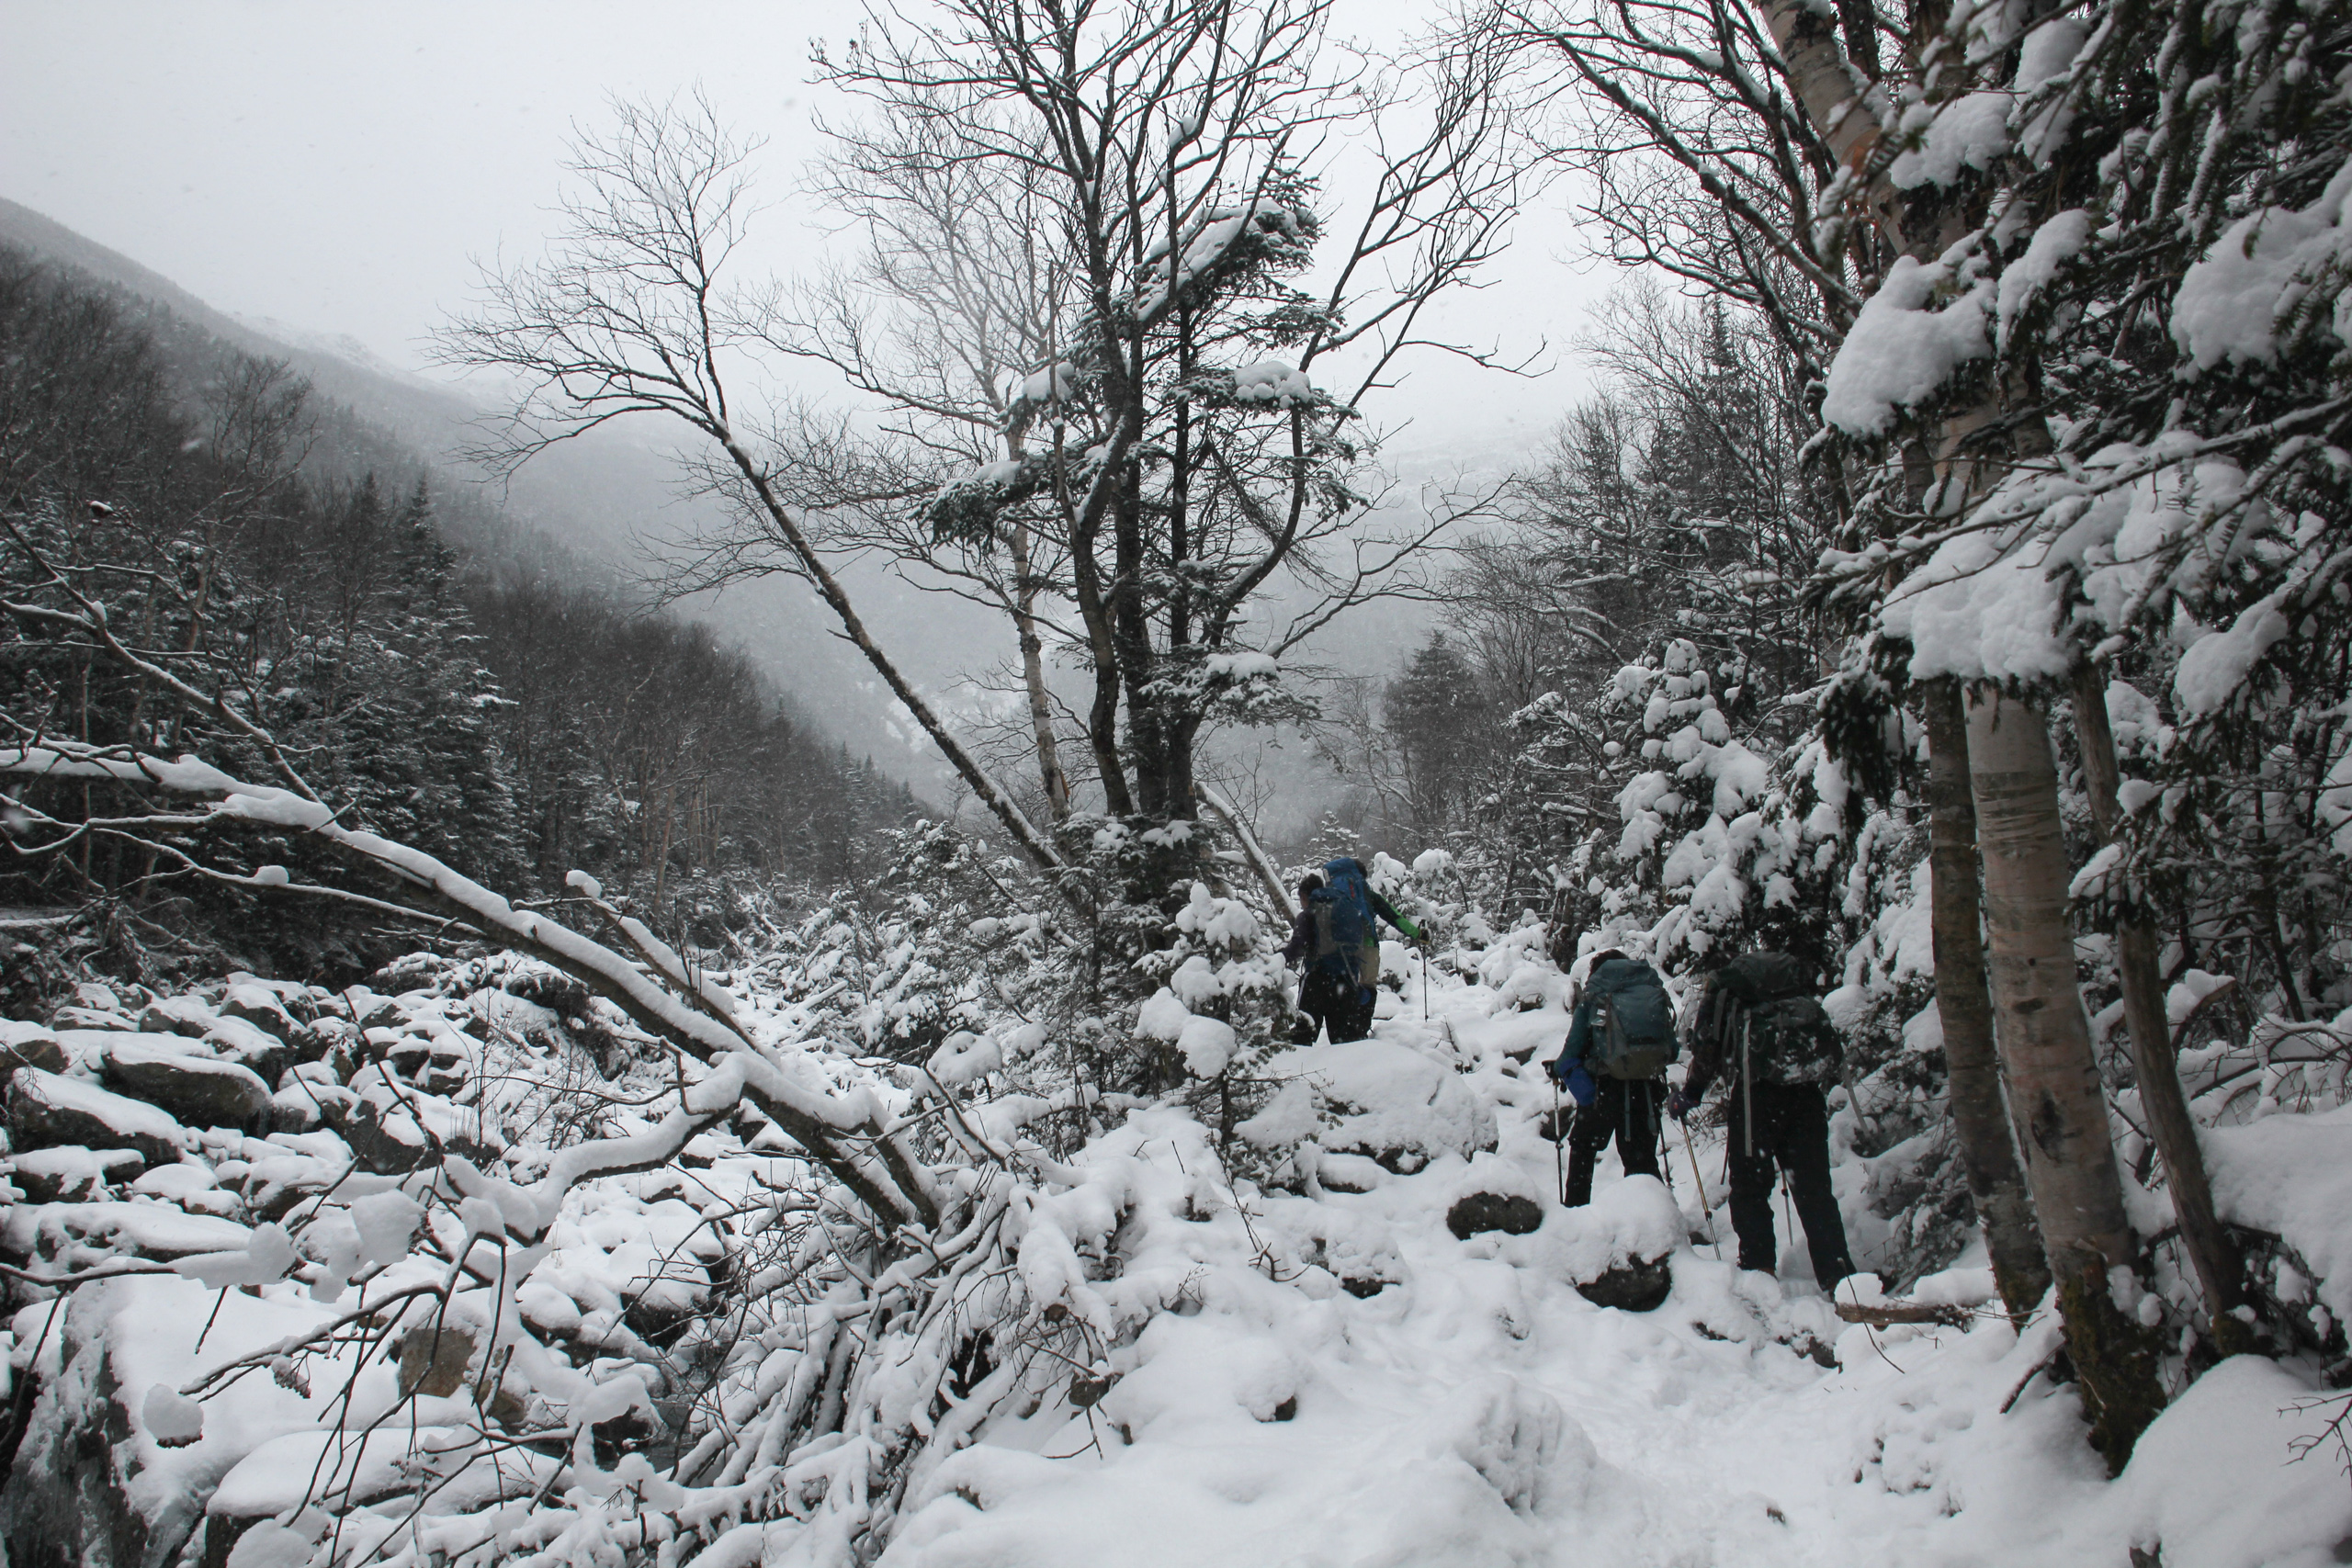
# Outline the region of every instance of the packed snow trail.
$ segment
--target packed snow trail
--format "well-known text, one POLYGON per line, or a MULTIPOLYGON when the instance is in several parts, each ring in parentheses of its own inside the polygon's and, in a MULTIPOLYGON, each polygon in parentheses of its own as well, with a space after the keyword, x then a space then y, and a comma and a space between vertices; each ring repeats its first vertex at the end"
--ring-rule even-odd
MULTIPOLYGON (((2074 1393, 2031 1373, 2055 1342, 2054 1324, 2031 1324, 2022 1340, 1992 1312, 1966 1330, 1843 1327, 1808 1280, 1743 1275, 1678 1237, 1664 1189, 1606 1160, 1589 1210, 1557 1207, 1554 1153, 1534 1124, 1552 1104, 1541 1070, 1568 1026, 1555 996, 1534 1010, 1510 1010, 1490 986, 1434 981, 1426 1025, 1416 964, 1364 1053, 1403 1049, 1442 1063, 1495 1114, 1497 1149, 1306 1199, 1235 1190, 1220 1174, 1208 1129, 1177 1112, 1144 1111, 1080 1156, 1081 1168, 1118 1163, 1133 1205, 1104 1248, 1118 1285, 1177 1302, 1108 1356, 1112 1385, 1090 1409, 1054 1400, 1025 1418, 998 1422, 913 1488, 886 1562, 892 1568, 1436 1564, 1568 1564, 1631 1568, 2011 1564, 2130 1568, 2132 1547, 2161 1544, 2166 1568, 2331 1563, 2352 1526, 2352 1496, 2331 1454, 2290 1464, 2295 1438, 2317 1435, 2325 1417, 2293 1410, 2305 1387, 2267 1362, 2243 1358, 2207 1375, 2145 1435, 2132 1469, 2112 1484, 2085 1440, 2074 1393), (1660 1228, 1676 1249, 1671 1296, 1646 1314, 1595 1307, 1569 1281, 1660 1228), (1532 1235, 1451 1235, 1447 1208, 1471 1190, 1537 1198, 1544 1221, 1532 1235), (1340 1280, 1394 1279, 1362 1300, 1340 1280)), ((1951 1301, 1990 1296, 1984 1271, 1959 1269, 1925 1285, 1951 1301)), ((1684 1226, 1700 1224, 1678 1134, 1684 1226)), ((1701 1164, 1719 1174, 1723 1150, 1701 1134, 1701 1164)), ((1803 1270, 1802 1238, 1783 1235, 1782 1257, 1803 1270)))

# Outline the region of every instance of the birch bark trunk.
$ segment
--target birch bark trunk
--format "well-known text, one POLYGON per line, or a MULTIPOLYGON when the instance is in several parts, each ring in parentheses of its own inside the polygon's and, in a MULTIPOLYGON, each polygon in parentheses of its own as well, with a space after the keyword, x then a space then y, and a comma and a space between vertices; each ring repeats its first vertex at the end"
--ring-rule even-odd
POLYGON ((1978 878, 1976 818, 1971 786, 1966 714, 1957 682, 1947 678, 1927 683, 1924 703, 1930 751, 1928 791, 1931 833, 1931 913, 1936 992, 1947 1066, 1951 1116, 1966 1177, 1998 1288, 2013 1321, 2021 1324, 2047 1293, 2051 1278, 2030 1196, 2010 1130, 1995 1039, 1983 938, 1978 878))
POLYGON ((1989 968, 2011 1104, 2094 1445, 2119 1472, 2138 1436, 2164 1407, 2153 1339, 2116 1300, 2115 1271, 2129 1275, 2133 1247, 2088 1025, 2079 994, 2067 910, 2068 872, 2047 720, 2038 706, 1989 691, 1968 700, 1968 743, 1991 940, 1989 968))

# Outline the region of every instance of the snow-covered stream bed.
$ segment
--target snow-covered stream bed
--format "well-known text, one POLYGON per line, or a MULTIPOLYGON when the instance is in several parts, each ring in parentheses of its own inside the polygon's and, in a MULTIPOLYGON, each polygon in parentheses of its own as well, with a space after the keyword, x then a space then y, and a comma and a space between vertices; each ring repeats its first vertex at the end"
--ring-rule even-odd
MULTIPOLYGON (((2328 1416, 2297 1409, 2307 1385, 2267 1361, 2245 1357, 2208 1374, 2144 1436, 2132 1466, 2113 1483, 2084 1439, 2074 1393, 2031 1373, 2055 1342, 2052 1322, 2018 1333, 1990 1310, 1967 1329, 1844 1326, 1808 1281, 1742 1275, 1702 1246, 1676 1251, 1670 1297, 1646 1314, 1595 1307, 1570 1283, 1612 1239, 1657 1235, 1667 1191, 1605 1161, 1592 1208, 1573 1213, 1550 1202, 1532 1235, 1453 1236, 1444 1216, 1465 1190, 1553 1191, 1554 1155, 1532 1123, 1550 1100, 1537 1069, 1508 1067, 1502 1053, 1536 1040, 1549 1055, 1566 1023, 1558 1012, 1487 1014, 1491 992, 1441 988, 1426 1026, 1411 987, 1375 1037, 1461 1064, 1467 1082, 1497 1101, 1498 1149, 1311 1200, 1269 1197, 1196 1221, 1212 1157, 1197 1123, 1146 1114, 1086 1157, 1127 1162, 1137 1205, 1120 1238, 1120 1289, 1150 1291, 1181 1275, 1198 1310, 1159 1316, 1111 1361, 1119 1380, 1089 1413, 1059 1405, 990 1430, 928 1478, 884 1562, 907 1568, 1555 1563, 1602 1566, 2001 1564, 2132 1568, 2136 1546, 2174 1568, 2336 1563, 2352 1549, 2352 1490, 2331 1445, 2296 1461, 2328 1416), (1394 1283, 1361 1300, 1321 1269, 1270 1280, 1267 1241, 1319 1232, 1363 1254, 1393 1253, 1394 1283)), ((1973 1303, 1989 1292, 1989 1272, 1962 1268, 1926 1283, 1922 1292, 1973 1303)), ((1702 1225, 1688 1176, 1679 1187, 1690 1226, 1702 1225)), ((1700 1163, 1719 1173, 1721 1150, 1701 1136, 1700 1163)))
MULTIPOLYGON (((518 1173, 544 1163, 557 1018, 501 986, 553 996, 528 967, 459 967, 395 1000, 356 990, 299 1028, 235 982, 209 1000, 157 998, 134 1021, 88 1011, 7 1037, 59 1068, 21 1079, 2 1242, 31 1271, 141 1269, 16 1312, 11 1360, 31 1417, 8 1485, 18 1567, 74 1541, 83 1561, 273 1568, 323 1562, 843 1568, 883 1540, 891 1568, 1139 1568, 1540 1564, 1623 1568, 2019 1564, 2067 1568, 2288 1568, 2352 1560, 2352 1497, 2313 1362, 2240 1358, 2205 1374, 2148 1432, 2119 1481, 2086 1445, 2074 1392, 2044 1371, 2059 1330, 2047 1317, 2013 1330, 1973 1258, 1916 1284, 1914 1298, 1976 1311, 1966 1325, 1848 1326, 1805 1276, 1805 1247, 1783 1229, 1781 1279, 1737 1271, 1708 1245, 1696 1171, 1726 1244, 1720 1134, 1668 1133, 1672 1188, 1604 1159, 1591 1206, 1561 1208, 1544 1063, 1567 1032, 1557 974, 1498 945, 1474 980, 1437 979, 1395 953, 1374 1040, 1274 1053, 1257 1069, 1286 1085, 1238 1130, 1232 1157, 1268 1179, 1230 1176, 1215 1129, 1175 1105, 1147 1106, 1004 1192, 1001 1280, 957 1299, 995 1335, 956 1376, 887 1340, 860 1360, 854 1398, 743 1483, 753 1511, 706 1474, 695 1505, 648 1463, 652 1423, 686 1417, 678 1392, 750 1266, 780 1304, 707 1400, 752 1448, 760 1401, 826 1362, 826 1312, 863 1310, 844 1280, 792 1292, 784 1253, 749 1250, 806 1167, 775 1130, 714 1125, 674 1163, 574 1186, 504 1309, 481 1287, 448 1297, 458 1359, 418 1339, 435 1286, 447 1266, 405 1247, 422 1209, 361 1164, 403 1169, 399 1118, 362 1115, 379 1091, 518 1173), (278 1105, 256 1071, 232 1086, 308 1131, 197 1130, 130 1093, 157 1052, 220 1076, 232 1046, 279 1071, 278 1105), (261 1355, 356 1310, 344 1278, 359 1257, 394 1259, 366 1291, 384 1325, 356 1376, 357 1339, 292 1360, 261 1355), (310 1275, 286 1277, 292 1252, 240 1286, 276 1215, 304 1229, 310 1275), (651 1556, 613 1556, 660 1509, 688 1522, 651 1556), (912 1449, 993 1385, 972 1441, 912 1449), (614 1419, 636 1428, 599 1462, 585 1434, 614 1419), (223 1022, 236 1008, 278 1028, 262 1040, 223 1022), (867 1477, 904 1478, 904 1495, 875 1506, 867 1477), (535 1369, 481 1359, 491 1333, 535 1369)), ((2345 1308, 2341 1193, 2352 1190, 2352 1109, 2217 1130, 2208 1142, 2228 1210, 2294 1244, 2314 1313, 2345 1308)), ((1045 1102, 984 1085, 1002 1053, 968 1034, 933 1063, 960 1072, 976 1122, 1015 1128, 1045 1102)), ((1887 1232, 1866 1205, 1864 1161, 1836 1167, 1851 1235, 1866 1267, 1887 1232)), ((791 1021, 755 995, 749 1026, 780 1039, 791 1021)), ((465 1240, 468 1224, 435 1212, 424 1236, 465 1240)), ((185 1076, 171 1079, 189 1117, 211 1104, 185 1076)), ((838 1252, 811 1227, 794 1269, 838 1252)), ((829 1056, 830 1069, 888 1088, 868 1065, 829 1056)), ((664 1091, 659 1076, 630 1079, 640 1106, 664 1091)))

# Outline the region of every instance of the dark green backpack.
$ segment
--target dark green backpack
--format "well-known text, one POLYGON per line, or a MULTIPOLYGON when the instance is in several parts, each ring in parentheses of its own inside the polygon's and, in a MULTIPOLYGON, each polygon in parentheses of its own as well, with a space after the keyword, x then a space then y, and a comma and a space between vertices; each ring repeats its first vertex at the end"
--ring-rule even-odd
POLYGON ((1657 973, 1648 964, 1634 959, 1614 959, 1598 965, 1588 982, 1592 1003, 1591 1043, 1586 1053, 1587 1069, 1598 1075, 1630 1080, 1653 1079, 1674 1060, 1679 1052, 1670 999, 1657 973))
POLYGON ((1758 952, 1734 959, 1716 975, 1717 1014, 1708 1022, 1726 1032, 1724 1057, 1726 1070, 1736 1077, 1746 1071, 1758 1082, 1775 1085, 1822 1085, 1836 1080, 1842 1066, 1843 1040, 1813 990, 1808 976, 1793 959, 1781 953, 1758 952))

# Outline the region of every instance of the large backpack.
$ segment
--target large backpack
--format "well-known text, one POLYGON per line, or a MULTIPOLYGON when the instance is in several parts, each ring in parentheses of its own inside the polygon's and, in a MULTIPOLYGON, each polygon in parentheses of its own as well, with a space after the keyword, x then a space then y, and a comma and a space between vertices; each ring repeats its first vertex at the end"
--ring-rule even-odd
POLYGON ((1594 1074, 1629 1080, 1656 1078, 1678 1055, 1671 1002, 1660 976, 1648 964, 1634 959, 1612 959, 1597 965, 1588 983, 1588 995, 1592 1006, 1590 1042, 1583 1056, 1587 1069, 1594 1074))
POLYGON ((1360 986, 1372 984, 1378 975, 1378 950, 1375 919, 1363 874, 1354 860, 1342 858, 1328 863, 1324 869, 1325 886, 1308 897, 1307 906, 1315 934, 1315 958, 1319 967, 1349 976, 1360 986))
POLYGON ((1714 1014, 1702 1023, 1723 1032, 1725 1066, 1733 1074, 1750 1073, 1754 1081, 1775 1085, 1820 1085, 1836 1079, 1842 1065, 1843 1048, 1841 1035, 1815 995, 1807 975, 1793 958, 1780 953, 1758 952, 1731 960, 1716 976, 1714 1014))

